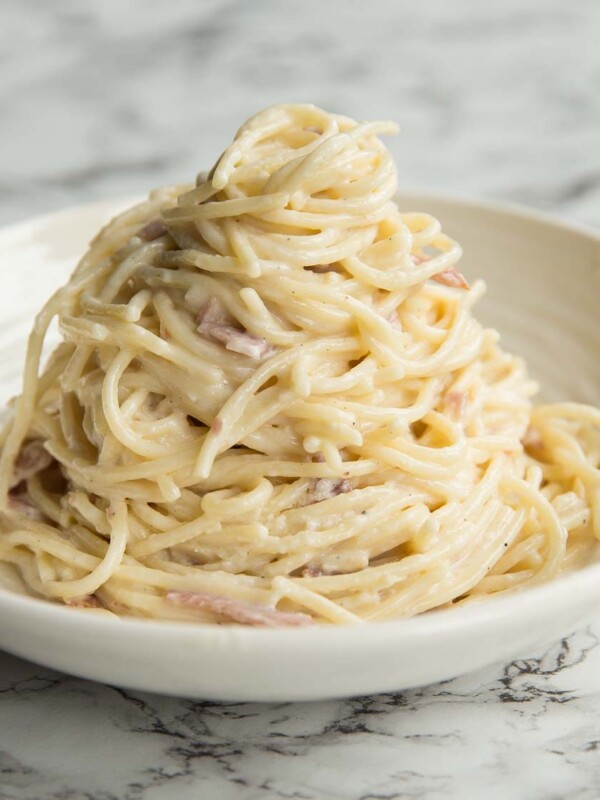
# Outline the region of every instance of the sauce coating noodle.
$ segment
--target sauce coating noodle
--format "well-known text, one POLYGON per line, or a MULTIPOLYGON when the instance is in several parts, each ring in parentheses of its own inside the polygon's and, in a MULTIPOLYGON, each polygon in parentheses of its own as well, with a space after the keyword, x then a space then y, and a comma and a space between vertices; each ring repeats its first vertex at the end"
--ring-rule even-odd
POLYGON ((199 176, 195 185, 156 191, 143 203, 121 214, 100 232, 69 280, 38 314, 29 342, 22 392, 2 439, 0 560, 13 564, 33 593, 98 613, 258 625, 344 624, 403 617, 529 586, 585 561, 600 534, 600 411, 572 402, 532 407, 534 387, 522 360, 501 350, 496 331, 483 329, 470 312, 484 284, 469 284, 458 268, 462 250, 430 215, 397 208, 395 163, 379 137, 396 132, 392 122, 359 123, 303 104, 269 107, 246 122, 210 173, 199 176), (63 341, 40 372, 40 354, 47 326, 57 316, 63 341))

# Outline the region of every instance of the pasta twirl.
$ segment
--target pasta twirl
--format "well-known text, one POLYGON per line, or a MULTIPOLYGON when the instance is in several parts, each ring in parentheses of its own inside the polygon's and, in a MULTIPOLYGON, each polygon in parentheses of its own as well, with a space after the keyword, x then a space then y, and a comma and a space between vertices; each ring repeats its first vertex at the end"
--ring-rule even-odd
POLYGON ((4 435, 0 471, 1 519, 0 560, 13 564, 32 592, 65 604, 146 617, 259 625, 345 624, 407 616, 526 587, 586 560, 600 534, 600 411, 571 403, 532 407, 535 389, 522 361, 500 349, 497 332, 484 329, 471 314, 484 285, 469 285, 458 267, 462 250, 430 215, 397 208, 395 164, 379 137, 396 132, 392 123, 361 123, 308 106, 284 105, 267 109, 246 122, 210 173, 199 175, 196 184, 157 191, 102 229, 69 280, 39 313, 30 337, 22 391, 4 435), (63 341, 42 370, 39 357, 47 326, 57 316, 63 341))

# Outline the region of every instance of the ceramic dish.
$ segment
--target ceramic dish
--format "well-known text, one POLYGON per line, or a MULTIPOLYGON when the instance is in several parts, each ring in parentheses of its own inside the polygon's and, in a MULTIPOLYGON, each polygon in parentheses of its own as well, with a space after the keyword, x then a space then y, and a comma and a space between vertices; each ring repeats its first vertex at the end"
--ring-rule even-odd
MULTIPOLYGON (((5 569, 0 572, 0 648, 69 673, 117 685, 189 697, 228 700, 306 700, 396 690, 439 681, 521 655, 572 630, 600 604, 600 560, 579 571, 539 587, 469 607, 431 612, 412 619, 354 627, 290 629, 247 629, 240 626, 212 626, 110 618, 24 596, 14 575, 5 569)), ((475 312, 480 320, 500 330, 504 347, 526 357, 531 373, 544 386, 543 400, 567 398, 600 405, 600 234, 525 209, 430 195, 403 193, 399 199, 400 207, 432 212, 464 247, 464 271, 470 278, 484 277, 489 291, 475 312)), ((94 232, 131 200, 98 203, 31 220, 0 231, 1 290, 0 295, 0 406, 18 390, 26 337, 36 310, 56 286, 63 282, 94 232)))

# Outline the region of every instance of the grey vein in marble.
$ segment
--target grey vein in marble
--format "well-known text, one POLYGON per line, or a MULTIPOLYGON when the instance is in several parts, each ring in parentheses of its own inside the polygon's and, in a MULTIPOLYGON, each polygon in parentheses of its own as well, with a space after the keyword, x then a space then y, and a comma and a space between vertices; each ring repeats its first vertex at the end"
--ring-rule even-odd
POLYGON ((300 704, 224 704, 176 699, 108 687, 61 675, 5 655, 0 662, 0 753, 0 782, 5 800, 89 798, 95 800, 160 800, 201 797, 235 800, 242 798, 356 798, 360 800, 424 797, 439 800, 450 798, 577 798, 595 800, 600 786, 600 696, 597 676, 600 665, 598 624, 570 636, 537 656, 431 687, 350 700, 300 704))

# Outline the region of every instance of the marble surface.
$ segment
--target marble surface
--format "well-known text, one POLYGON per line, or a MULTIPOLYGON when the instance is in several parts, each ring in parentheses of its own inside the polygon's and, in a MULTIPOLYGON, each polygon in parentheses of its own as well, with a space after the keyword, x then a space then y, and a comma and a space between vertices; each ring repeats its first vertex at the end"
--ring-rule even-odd
POLYGON ((427 688, 351 700, 298 704, 221 704, 181 700, 114 688, 67 677, 5 655, 0 662, 0 796, 5 800, 44 798, 55 800, 153 800, 294 798, 316 800, 398 800, 408 798, 442 800, 526 798, 530 800, 598 800, 600 783, 600 629, 598 625, 572 635, 546 651, 511 664, 427 688))
MULTIPOLYGON (((53 0, 3 0, 0 9, 0 224, 96 198, 140 192, 160 183, 186 180, 212 161, 244 117, 261 106, 284 100, 309 101, 358 117, 393 117, 401 122, 404 134, 390 144, 398 160, 401 185, 519 201, 600 225, 600 5, 597 0, 389 1, 193 0, 126 2, 119 0, 53 0)), ((292 798, 379 800, 396 798, 520 800, 596 799, 600 791, 600 613, 595 622, 542 653, 445 684, 392 695, 300 705, 221 705, 158 697, 84 682, 0 653, 0 797, 4 800, 142 800, 292 798)))

